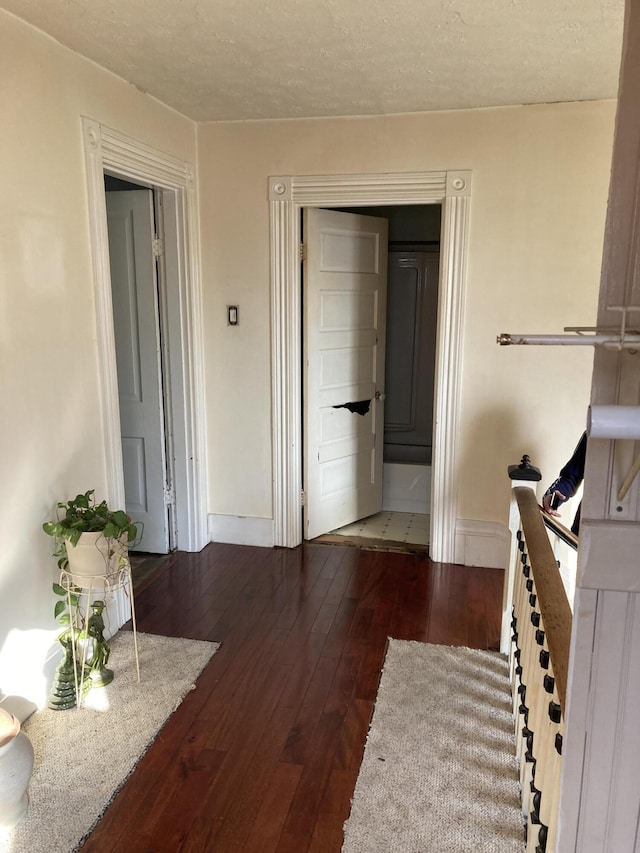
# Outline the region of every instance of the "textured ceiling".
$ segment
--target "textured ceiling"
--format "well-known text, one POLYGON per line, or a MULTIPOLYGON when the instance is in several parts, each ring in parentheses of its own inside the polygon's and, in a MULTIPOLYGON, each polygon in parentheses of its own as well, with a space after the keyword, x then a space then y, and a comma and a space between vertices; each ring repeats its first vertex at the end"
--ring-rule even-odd
POLYGON ((0 0, 1 6, 194 120, 230 120, 349 115, 370 115, 616 97, 621 44, 624 0, 329 0, 107 0, 0 0))

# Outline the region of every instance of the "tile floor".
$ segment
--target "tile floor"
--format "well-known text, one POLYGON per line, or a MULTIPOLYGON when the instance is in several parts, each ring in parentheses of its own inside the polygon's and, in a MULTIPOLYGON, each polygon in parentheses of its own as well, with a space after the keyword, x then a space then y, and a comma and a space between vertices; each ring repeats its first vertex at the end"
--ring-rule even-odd
POLYGON ((429 545, 429 538, 430 516, 424 514, 383 511, 331 532, 331 534, 372 539, 379 539, 412 544, 429 545))

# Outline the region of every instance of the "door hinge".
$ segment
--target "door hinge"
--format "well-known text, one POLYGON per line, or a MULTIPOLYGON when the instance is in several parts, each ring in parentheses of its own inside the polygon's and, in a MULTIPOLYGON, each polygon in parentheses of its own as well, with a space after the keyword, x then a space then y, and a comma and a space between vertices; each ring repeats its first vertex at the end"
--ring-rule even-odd
POLYGON ((158 258, 164 255, 164 240, 159 237, 154 237, 152 243, 152 248, 154 257, 158 258))
POLYGON ((300 261, 304 261, 307 259, 306 256, 306 244, 303 242, 301 242, 299 247, 299 251, 300 261))
POLYGON ((300 505, 302 506, 306 506, 306 500, 307 496, 306 495, 306 491, 303 489, 301 489, 300 494, 300 505))
POLYGON ((175 492, 173 487, 165 486, 164 491, 164 500, 165 506, 171 506, 175 505, 175 492))

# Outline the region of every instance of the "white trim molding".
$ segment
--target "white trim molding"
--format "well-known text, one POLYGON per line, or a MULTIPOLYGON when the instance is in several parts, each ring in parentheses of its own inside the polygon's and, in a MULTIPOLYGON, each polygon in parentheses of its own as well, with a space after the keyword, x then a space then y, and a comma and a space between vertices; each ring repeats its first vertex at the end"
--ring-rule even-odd
POLYGON ((213 542, 271 548, 274 544, 274 535, 273 520, 264 518, 235 516, 215 514, 209 514, 208 519, 209 540, 213 542))
POLYGON ((505 569, 508 565, 510 537, 509 527, 501 523, 458 519, 456 525, 456 549, 454 562, 466 566, 477 566, 487 568, 505 569))
POLYGON ((198 238, 199 233, 196 191, 192 166, 83 116, 82 123, 85 157, 96 313, 97 348, 105 448, 107 498, 118 505, 124 505, 124 482, 120 430, 118 391, 104 181, 104 172, 159 190, 171 191, 174 195, 179 265, 178 291, 180 335, 181 385, 174 397, 175 409, 172 413, 176 443, 175 484, 177 499, 177 548, 188 551, 199 551, 208 542, 205 498, 204 373, 198 238))
POLYGON ((433 479, 431 500, 432 532, 431 558, 437 561, 453 562, 455 557, 458 454, 463 327, 471 197, 471 171, 444 171, 422 173, 304 176, 274 176, 269 178, 272 348, 272 393, 274 545, 295 548, 303 539, 300 499, 302 480, 301 285, 298 249, 300 242, 300 212, 303 207, 322 207, 428 204, 442 204, 441 261, 435 386, 433 479))

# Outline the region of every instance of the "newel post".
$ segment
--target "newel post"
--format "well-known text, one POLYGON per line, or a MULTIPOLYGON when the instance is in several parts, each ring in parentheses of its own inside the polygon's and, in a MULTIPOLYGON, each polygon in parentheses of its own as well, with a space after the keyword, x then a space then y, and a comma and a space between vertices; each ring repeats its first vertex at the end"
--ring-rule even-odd
POLYGON ((520 519, 518 506, 514 496, 513 489, 518 486, 523 486, 535 489, 535 484, 541 480, 541 474, 539 469, 531 465, 529 455, 524 455, 519 465, 512 465, 508 467, 508 475, 511 481, 511 493, 509 515, 510 546, 508 563, 505 573, 503 592, 502 619, 501 627, 500 650, 503 654, 508 654, 511 643, 512 603, 515 571, 518 558, 517 553, 517 532, 520 526, 520 519))

